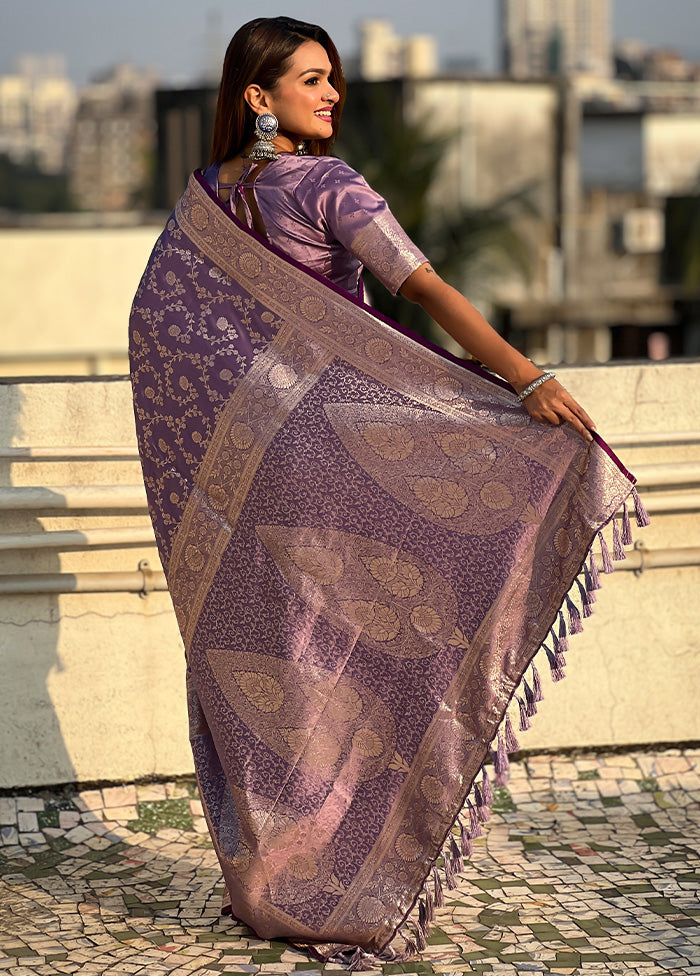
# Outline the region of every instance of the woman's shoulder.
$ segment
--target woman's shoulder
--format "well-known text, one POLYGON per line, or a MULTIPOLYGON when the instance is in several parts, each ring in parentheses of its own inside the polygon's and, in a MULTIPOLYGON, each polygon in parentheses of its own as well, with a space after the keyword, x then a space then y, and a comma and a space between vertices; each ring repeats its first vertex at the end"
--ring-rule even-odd
POLYGON ((318 181, 337 180, 354 182, 363 179, 360 174, 345 162, 337 157, 331 156, 299 156, 294 158, 295 168, 300 177, 300 181, 312 181, 315 185, 318 181))

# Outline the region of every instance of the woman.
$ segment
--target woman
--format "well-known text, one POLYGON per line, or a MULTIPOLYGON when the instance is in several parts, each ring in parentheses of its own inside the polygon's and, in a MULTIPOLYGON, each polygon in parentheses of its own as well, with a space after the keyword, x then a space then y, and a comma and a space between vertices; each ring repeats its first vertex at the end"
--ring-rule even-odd
MULTIPOLYGON (((593 431, 592 420, 563 387, 506 344, 464 298, 442 281, 360 176, 328 153, 338 129, 345 88, 337 51, 323 29, 284 18, 254 20, 237 31, 226 54, 209 169, 193 175, 150 259, 131 312, 131 350, 137 431, 154 528, 186 648, 191 736, 200 791, 234 913, 264 937, 280 936, 311 946, 322 959, 348 947, 382 952, 419 897, 418 944, 422 944, 432 911, 485 817, 491 786, 483 765, 493 741, 496 775, 503 777, 515 741, 506 710, 532 658, 559 618, 548 653, 555 680, 561 676, 567 633, 560 607, 566 601, 572 630, 590 610, 598 573, 583 564, 594 538, 632 491, 634 481, 593 431), (503 380, 427 346, 363 305, 359 280, 362 265, 427 312, 503 380), (567 593, 574 583, 584 602, 580 612, 567 593), (469 794, 468 816, 457 819, 469 794)), ((535 670, 520 702, 523 727, 542 693, 535 670)))

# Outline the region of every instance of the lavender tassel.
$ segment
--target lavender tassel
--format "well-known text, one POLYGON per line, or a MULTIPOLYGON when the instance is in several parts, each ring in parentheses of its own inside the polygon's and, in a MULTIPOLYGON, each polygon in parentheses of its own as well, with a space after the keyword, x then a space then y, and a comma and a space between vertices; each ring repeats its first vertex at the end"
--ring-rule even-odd
POLYGON ((472 840, 482 836, 483 833, 479 816, 477 811, 469 799, 468 804, 470 819, 470 836, 472 840))
POLYGON ((600 541, 603 566, 603 571, 606 575, 614 572, 614 567, 606 541, 601 530, 598 533, 598 537, 600 541))
POLYGON ((498 736, 498 746, 494 760, 494 769, 497 775, 497 785, 505 785, 498 782, 498 778, 507 772, 509 768, 509 762, 508 755, 503 736, 499 731, 498 736))
POLYGON ((597 590, 601 588, 600 578, 594 554, 591 551, 589 562, 589 567, 593 590, 597 590))
POLYGON ((444 895, 442 885, 437 867, 433 867, 433 874, 434 902, 436 910, 444 907, 444 895))
POLYGON ((537 713, 537 708, 534 695, 526 679, 523 678, 522 683, 526 704, 526 713, 529 719, 537 713))
POLYGON ((633 488, 631 493, 635 509, 636 522, 638 527, 644 527, 650 525, 650 520, 647 512, 635 487, 633 488))
POLYGON ((573 634, 581 633, 583 629, 579 610, 575 605, 567 593, 566 600, 566 604, 569 616, 570 632, 573 634))
POLYGON ((505 726, 505 745, 508 756, 518 751, 520 747, 517 739, 514 733, 509 713, 506 711, 505 726))
POLYGON ((597 599, 595 592, 597 588, 594 584, 592 576, 587 565, 584 562, 584 575, 586 594, 586 599, 589 604, 595 603, 597 599))
POLYGON ((424 952, 427 948, 427 944, 425 936, 421 929, 420 925, 416 925, 416 938, 415 940, 418 952, 424 952))
POLYGON ((540 702, 544 700, 544 698, 540 676, 540 675, 533 661, 531 666, 534 698, 536 702, 540 702))
POLYGON ((416 942, 413 938, 407 937, 402 931, 402 935, 405 941, 403 957, 407 960, 411 957, 417 955, 418 950, 416 942))
POLYGON ((460 849, 459 848, 453 835, 452 834, 450 846, 451 858, 452 867, 457 874, 464 872, 464 865, 460 849))
POLYGON ((588 592, 582 582, 577 577, 576 581, 582 601, 583 616, 586 618, 591 616, 593 612, 588 592))
POLYGON ((520 710, 520 731, 526 731, 531 728, 527 712, 527 707, 523 699, 516 695, 520 710))
POLYGON ((446 886, 450 891, 457 887, 457 881, 451 861, 448 857, 444 857, 444 869, 446 886))
POLYGON ((564 678, 563 670, 558 666, 555 655, 547 648, 545 648, 550 666, 552 681, 557 682, 564 678))
POLYGON ((434 920, 434 898, 428 881, 426 881, 424 887, 424 895, 426 907, 427 918, 430 923, 434 920))
POLYGON ((626 501, 623 499, 623 514, 622 541, 624 545, 631 545, 633 541, 632 537, 630 519, 626 501))
POLYGON ((615 560, 624 560, 626 557, 622 543, 620 529, 617 520, 613 519, 613 555, 615 560))
POLYGON ((419 902, 418 925, 426 938, 430 936, 431 931, 426 904, 422 897, 419 902))
POLYGON ((563 613, 560 609, 559 614, 559 625, 558 638, 556 650, 557 653, 565 653, 569 651, 566 625, 563 613))
POLYGON ((464 857, 469 857, 472 851, 471 840, 468 832, 464 824, 461 824, 460 833, 460 845, 462 853, 464 857))
POLYGON ((493 802, 493 792, 490 780, 486 770, 484 767, 482 778, 482 784, 481 788, 484 802, 489 807, 493 802))
POLYGON ((484 801, 484 799, 479 788, 478 784, 474 784, 474 789, 475 801, 478 818, 482 823, 488 821, 491 816, 490 812, 484 801))

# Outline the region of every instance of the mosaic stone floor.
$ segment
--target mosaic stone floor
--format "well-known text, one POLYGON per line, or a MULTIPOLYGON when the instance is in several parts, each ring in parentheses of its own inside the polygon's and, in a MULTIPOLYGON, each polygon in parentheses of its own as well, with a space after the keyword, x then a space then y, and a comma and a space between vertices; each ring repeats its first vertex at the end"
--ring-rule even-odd
MULTIPOLYGON (((374 972, 455 973, 662 974, 700 974, 700 749, 655 753, 530 757, 513 765, 509 789, 497 791, 495 814, 459 882, 436 919, 427 950, 413 962, 386 964, 374 972)), ((0 974, 143 974, 149 976, 251 973, 309 976, 343 969, 342 965, 316 963, 283 943, 260 941, 248 929, 217 916, 222 884, 193 783, 171 783, 0 797, 0 974)))

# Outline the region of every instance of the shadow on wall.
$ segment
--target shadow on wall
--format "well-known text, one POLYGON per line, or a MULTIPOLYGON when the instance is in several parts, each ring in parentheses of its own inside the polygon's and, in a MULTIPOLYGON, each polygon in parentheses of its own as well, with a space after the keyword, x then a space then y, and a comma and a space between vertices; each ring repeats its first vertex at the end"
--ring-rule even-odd
MULTIPOLYGON (((75 782, 76 772, 63 738, 60 722, 51 698, 50 689, 51 675, 64 669, 58 651, 60 619, 59 596, 50 594, 34 594, 20 595, 0 593, 0 658, 4 680, 0 681, 0 753, 3 758, 0 768, 0 788, 18 785, 18 771, 23 770, 22 784, 75 782), (6 782, 8 773, 12 782, 6 782)), ((2 552, 2 575, 58 572, 60 568, 59 554, 50 549, 37 552, 29 550, 6 550, 2 552)), ((0 413, 0 445, 25 444, 22 423, 23 393, 15 385, 12 396, 4 401, 10 409, 0 413)), ((0 516, 0 534, 40 534, 46 531, 34 511, 1 511, 0 516)), ((20 483, 15 473, 17 462, 3 457, 0 461, 0 485, 5 488, 20 483)))

